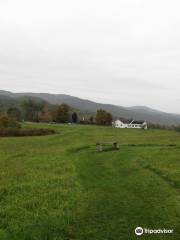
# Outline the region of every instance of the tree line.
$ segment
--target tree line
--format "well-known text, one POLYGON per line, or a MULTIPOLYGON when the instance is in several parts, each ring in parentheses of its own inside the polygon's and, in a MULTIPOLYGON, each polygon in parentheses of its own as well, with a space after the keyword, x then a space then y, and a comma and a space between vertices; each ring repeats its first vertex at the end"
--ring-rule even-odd
POLYGON ((96 114, 88 116, 84 116, 76 111, 70 106, 66 104, 63 103, 59 105, 51 105, 45 102, 42 102, 36 101, 32 99, 27 99, 22 102, 22 103, 20 107, 10 107, 7 111, 6 113, 1 114, 0 118, 1 126, 3 121, 4 127, 5 125, 9 126, 9 122, 15 122, 28 121, 32 122, 61 123, 71 123, 90 124, 107 125, 111 125, 112 123, 112 114, 102 109, 97 110, 96 114))
MULTIPOLYGON (((22 102, 20 107, 14 107, 16 106, 11 107, 4 113, 0 113, 0 128, 16 128, 20 127, 19 122, 24 121, 36 122, 53 123, 68 123, 91 124, 103 125, 107 126, 112 125, 112 121, 113 119, 112 114, 102 109, 98 109, 94 115, 83 115, 75 110, 70 106, 66 104, 55 105, 51 105, 45 102, 41 101, 37 101, 33 99, 27 99, 22 102)), ((167 126, 159 124, 148 123, 148 128, 154 129, 158 129, 175 130, 180 132, 180 126, 167 126)))

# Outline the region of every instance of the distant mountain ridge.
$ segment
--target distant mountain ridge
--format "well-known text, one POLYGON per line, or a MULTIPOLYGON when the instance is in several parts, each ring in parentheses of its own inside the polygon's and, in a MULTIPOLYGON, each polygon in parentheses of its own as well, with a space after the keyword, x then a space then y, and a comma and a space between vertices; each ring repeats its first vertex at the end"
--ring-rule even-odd
POLYGON ((180 125, 180 114, 175 114, 167 113, 146 107, 147 106, 138 106, 126 107, 118 106, 111 104, 105 104, 99 103, 64 94, 37 93, 26 92, 22 93, 15 93, 7 91, 0 90, 0 109, 5 109, 6 105, 10 105, 15 104, 20 101, 25 97, 31 97, 37 99, 41 99, 51 104, 58 104, 65 103, 85 114, 95 114, 97 110, 101 108, 107 111, 111 112, 114 118, 125 118, 129 119, 131 118, 137 120, 142 120, 153 123, 157 123, 167 125, 180 125))

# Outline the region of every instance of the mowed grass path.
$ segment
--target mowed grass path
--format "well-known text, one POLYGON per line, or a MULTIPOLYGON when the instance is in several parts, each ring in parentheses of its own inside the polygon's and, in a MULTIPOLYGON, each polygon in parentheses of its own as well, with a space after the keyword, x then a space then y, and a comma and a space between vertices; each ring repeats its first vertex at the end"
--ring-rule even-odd
POLYGON ((137 239, 133 230, 138 226, 155 229, 161 228, 174 229, 174 235, 145 235, 140 239, 180 239, 180 134, 172 131, 154 130, 115 129, 108 127, 69 125, 26 124, 26 127, 44 127, 53 128, 57 131, 57 135, 38 137, 6 138, 0 138, 0 239, 21 240, 93 240, 114 240, 119 239, 126 240, 137 239), (110 141, 118 140, 121 145, 120 151, 104 151, 98 154, 95 150, 95 142, 100 141, 110 141))

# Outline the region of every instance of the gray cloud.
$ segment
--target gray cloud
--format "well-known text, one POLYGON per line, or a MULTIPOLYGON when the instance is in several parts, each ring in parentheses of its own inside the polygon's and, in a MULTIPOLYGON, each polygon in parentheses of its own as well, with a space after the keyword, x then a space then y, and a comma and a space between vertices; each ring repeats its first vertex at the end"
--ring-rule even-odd
POLYGON ((179 103, 180 71, 179 67, 180 57, 180 34, 179 30, 180 22, 179 8, 180 4, 178 0, 171 1, 167 0, 137 1, 129 0, 123 1, 94 0, 90 1, 76 0, 61 1, 55 0, 33 0, 29 1, 17 0, 0 1, 0 83, 1 89, 16 91, 26 91, 64 93, 119 105, 146 105, 170 112, 179 112, 179 103))

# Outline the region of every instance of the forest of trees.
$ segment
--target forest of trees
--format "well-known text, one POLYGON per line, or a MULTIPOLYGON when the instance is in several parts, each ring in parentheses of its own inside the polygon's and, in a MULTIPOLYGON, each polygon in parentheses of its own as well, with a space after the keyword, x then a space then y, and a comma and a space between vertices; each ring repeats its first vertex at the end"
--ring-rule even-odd
POLYGON ((94 115, 87 115, 83 116, 82 114, 78 114, 72 107, 66 104, 55 105, 51 105, 45 102, 41 101, 36 101, 32 99, 25 99, 18 108, 14 106, 9 108, 5 113, 1 113, 0 116, 0 127, 2 126, 7 127, 14 124, 15 125, 19 122, 23 121, 38 122, 53 123, 51 122, 58 123, 71 123, 78 124, 76 123, 85 124, 112 125, 112 115, 108 112, 102 109, 97 110, 97 113, 94 115))

